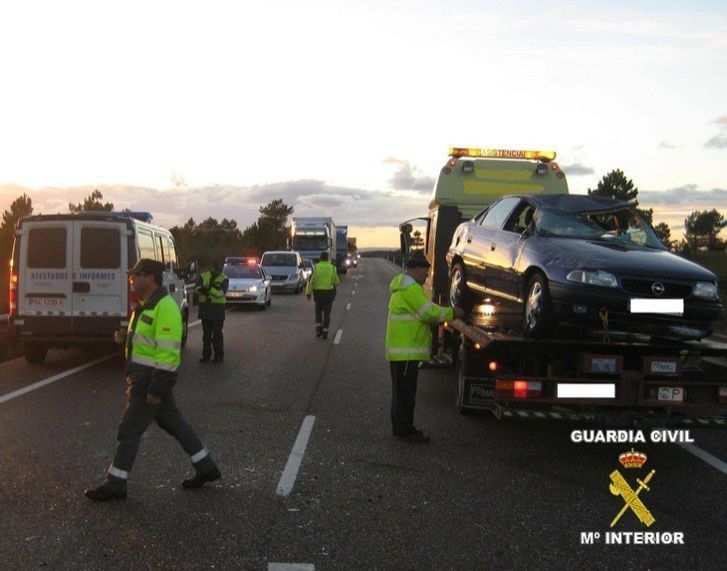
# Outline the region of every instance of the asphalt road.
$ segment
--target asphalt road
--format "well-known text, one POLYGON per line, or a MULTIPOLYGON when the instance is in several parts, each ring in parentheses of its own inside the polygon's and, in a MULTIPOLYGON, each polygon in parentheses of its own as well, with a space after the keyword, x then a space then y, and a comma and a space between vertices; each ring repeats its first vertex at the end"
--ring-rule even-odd
MULTIPOLYGON (((676 444, 636 444, 649 458, 643 470, 624 470, 617 460, 631 445, 572 443, 571 430, 598 427, 555 422, 499 421, 487 413, 463 416, 455 412, 453 370, 421 370, 416 414, 417 424, 433 436, 431 445, 412 445, 393 440, 389 423, 390 379, 382 348, 389 283, 397 268, 384 260, 366 259, 344 279, 334 306, 331 336, 324 343, 313 336, 313 309, 303 295, 275 295, 269 310, 230 310, 225 324, 226 360, 222 365, 199 365, 201 328, 193 327, 175 393, 181 409, 201 434, 223 472, 223 480, 200 490, 183 490, 178 482, 190 471, 187 457, 170 437, 154 426, 146 434, 133 471, 127 500, 95 505, 83 496, 83 488, 100 483, 114 451, 117 424, 124 404, 123 363, 120 356, 51 351, 45 365, 31 367, 20 358, 0 364, 0 558, 3 568, 181 568, 268 569, 272 563, 307 564, 317 569, 648 568, 716 568, 724 566, 726 496, 724 464, 711 465, 676 444), (609 475, 618 468, 633 488, 653 468, 656 474, 639 496, 656 520, 648 529, 628 509, 614 531, 683 532, 685 545, 606 545, 602 539, 625 502, 609 492, 609 475), (305 418, 312 429, 306 448, 298 447, 299 471, 282 476, 305 418), (100 362, 17 397, 13 393, 101 357, 100 362), (592 545, 581 544, 583 532, 599 532, 592 545), (293 487, 286 497, 277 492, 284 479, 293 487)), ((725 430, 691 429, 696 446, 723 462, 727 460, 725 430)))

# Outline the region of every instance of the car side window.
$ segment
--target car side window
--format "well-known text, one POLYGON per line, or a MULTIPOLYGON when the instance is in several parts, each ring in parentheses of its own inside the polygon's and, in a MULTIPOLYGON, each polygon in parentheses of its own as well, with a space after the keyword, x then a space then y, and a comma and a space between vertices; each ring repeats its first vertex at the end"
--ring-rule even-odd
POLYGON ((513 211, 503 229, 506 231, 514 232, 520 234, 524 232, 532 220, 533 220, 535 209, 532 205, 524 201, 513 211))
POLYGON ((501 200, 489 208, 481 223, 482 226, 488 227, 496 229, 500 229, 511 213, 514 208, 520 201, 520 199, 515 197, 508 197, 501 200))

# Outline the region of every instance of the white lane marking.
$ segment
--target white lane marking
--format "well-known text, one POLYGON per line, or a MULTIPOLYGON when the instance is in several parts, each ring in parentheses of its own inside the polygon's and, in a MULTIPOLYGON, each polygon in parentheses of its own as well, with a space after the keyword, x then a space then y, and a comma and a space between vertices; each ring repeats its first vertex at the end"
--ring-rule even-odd
POLYGON ((304 563, 268 563, 268 571, 314 571, 316 567, 312 564, 304 563))
POLYGON ((352 292, 352 295, 355 295, 356 291, 354 289, 352 292))
POLYGON ((679 443, 679 446, 695 456, 699 458, 724 474, 727 474, 727 463, 719 459, 702 449, 691 443, 679 443))
POLYGON ((97 359, 58 374, 15 391, 2 396, 0 396, 0 404, 11 400, 22 395, 50 384, 96 365, 97 364, 116 356, 116 353, 113 353, 97 359))
POLYGON ((193 322, 188 324, 188 328, 194 327, 200 324, 201 324, 201 320, 197 320, 193 322))
POLYGON ((310 415, 305 417, 278 485, 276 494, 280 496, 285 496, 289 495, 293 488, 302 459, 310 437, 315 420, 315 416, 310 415))
POLYGON ((343 330, 341 329, 339 329, 336 334, 335 338, 334 339, 334 344, 339 344, 341 340, 343 332, 343 330))
POLYGON ((348 303, 346 307, 346 310, 350 310, 351 306, 351 303, 348 303))

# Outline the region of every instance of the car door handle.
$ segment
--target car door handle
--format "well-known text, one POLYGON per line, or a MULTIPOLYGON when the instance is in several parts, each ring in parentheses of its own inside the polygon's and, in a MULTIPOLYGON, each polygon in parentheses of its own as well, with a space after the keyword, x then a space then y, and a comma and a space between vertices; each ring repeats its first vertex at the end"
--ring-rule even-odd
POLYGON ((494 242, 490 247, 490 251, 495 251, 496 247, 496 245, 494 242))
POLYGON ((468 237, 466 241, 468 244, 472 242, 472 238, 470 237, 468 237))

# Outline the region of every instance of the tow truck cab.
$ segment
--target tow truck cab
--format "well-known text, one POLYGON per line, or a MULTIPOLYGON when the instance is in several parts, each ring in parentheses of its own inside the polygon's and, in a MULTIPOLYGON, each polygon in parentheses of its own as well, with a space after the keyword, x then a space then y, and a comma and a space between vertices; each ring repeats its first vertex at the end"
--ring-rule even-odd
POLYGON ((440 170, 431 198, 428 217, 409 220, 400 225, 401 248, 404 255, 408 255, 417 245, 417 239, 411 239, 415 221, 422 221, 427 224, 422 246, 424 254, 431 265, 429 276, 425 285, 425 290, 432 300, 438 303, 445 303, 447 298, 449 275, 446 255, 456 228, 462 222, 474 217, 502 196, 513 194, 568 194, 566 176, 554 160, 556 155, 554 151, 462 148, 449 148, 449 159, 440 170))
POLYGON ((10 319, 12 327, 22 343, 24 355, 28 362, 38 363, 44 360, 49 347, 66 348, 113 343, 113 332, 128 325, 129 316, 140 300, 129 289, 126 270, 141 258, 150 258, 164 263, 163 284, 179 305, 184 321, 184 343, 186 336, 189 307, 189 297, 184 281, 185 271, 179 268, 173 237, 169 231, 151 224, 151 213, 84 212, 64 215, 39 215, 22 218, 17 224, 10 276, 10 319))

